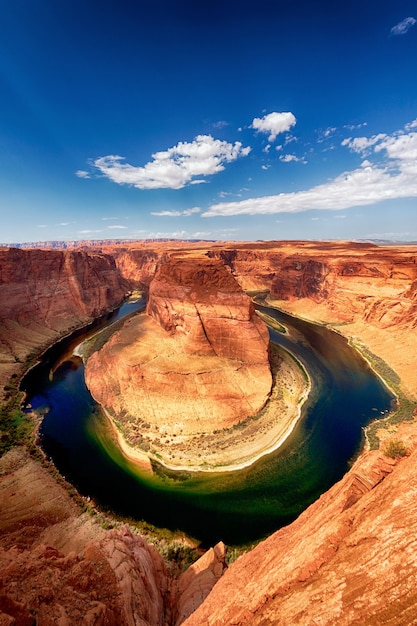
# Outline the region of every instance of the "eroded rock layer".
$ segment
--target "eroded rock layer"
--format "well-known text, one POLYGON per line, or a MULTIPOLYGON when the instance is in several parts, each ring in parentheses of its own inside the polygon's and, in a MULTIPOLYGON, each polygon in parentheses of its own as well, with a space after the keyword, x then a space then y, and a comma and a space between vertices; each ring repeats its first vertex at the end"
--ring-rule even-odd
POLYGON ((225 569, 225 546, 220 544, 207 552, 182 574, 165 562, 155 547, 125 525, 113 530, 104 531, 92 516, 83 514, 64 488, 58 484, 45 469, 28 457, 24 450, 16 448, 0 458, 0 497, 2 504, 0 511, 0 624, 28 626, 34 624, 71 626, 77 624, 88 626, 172 626, 180 623, 204 600, 225 569))
POLYGON ((313 624, 347 626, 364 625, 408 626, 415 623, 417 600, 417 475, 415 469, 417 461, 417 432, 414 424, 402 427, 399 435, 407 444, 410 456, 398 462, 376 450, 364 455, 344 478, 312 505, 292 524, 272 535, 249 553, 238 559, 223 576, 204 603, 184 622, 184 626, 214 626, 238 624, 242 626, 309 626, 313 624))
POLYGON ((47 345, 72 328, 82 325, 121 303, 128 290, 128 284, 121 276, 112 257, 91 251, 72 250, 68 251, 50 250, 21 250, 3 247, 0 251, 0 382, 4 381, 9 374, 18 371, 19 363, 24 360, 31 351, 47 345))
POLYGON ((86 381, 95 398, 120 421, 135 421, 142 432, 145 422, 147 436, 151 441, 162 435, 178 437, 177 442, 190 435, 199 435, 231 426, 258 412, 266 402, 271 389, 272 380, 268 357, 269 337, 266 326, 256 315, 250 298, 244 294, 226 266, 221 261, 203 256, 191 259, 173 258, 160 265, 157 274, 150 287, 147 314, 128 321, 101 350, 90 357, 86 367, 86 381))
MULTIPOLYGON (((222 573, 223 553, 221 545, 209 553, 210 561, 202 571, 199 564, 170 588, 162 561, 127 529, 103 532, 74 502, 43 467, 15 448, 0 461, 0 622, 6 624, 104 624, 167 625, 186 619, 187 626, 317 624, 408 626, 416 622, 417 545, 416 423, 390 436, 403 441, 411 454, 397 463, 377 450, 362 456, 343 479, 293 522, 234 563, 208 596, 209 587, 222 573)), ((417 396, 416 289, 416 247, 378 247, 366 244, 294 242, 207 245, 204 250, 227 264, 243 289, 269 290, 278 305, 317 321, 337 322, 339 331, 362 342, 387 361, 398 376, 399 385, 417 396)), ((9 376, 28 352, 50 342, 76 322, 101 311, 101 306, 113 306, 122 292, 111 260, 106 261, 97 275, 96 254, 77 253, 81 273, 69 273, 60 251, 56 256, 42 249, 37 255, 0 250, 1 301, 1 372, 9 376), (85 276, 82 289, 75 288, 81 274, 85 276), (84 311, 85 291, 92 295, 84 311)), ((134 284, 150 285, 165 249, 155 244, 155 254, 142 256, 141 266, 127 248, 115 254, 116 262, 134 284)), ((147 246, 134 244, 131 249, 147 246)))

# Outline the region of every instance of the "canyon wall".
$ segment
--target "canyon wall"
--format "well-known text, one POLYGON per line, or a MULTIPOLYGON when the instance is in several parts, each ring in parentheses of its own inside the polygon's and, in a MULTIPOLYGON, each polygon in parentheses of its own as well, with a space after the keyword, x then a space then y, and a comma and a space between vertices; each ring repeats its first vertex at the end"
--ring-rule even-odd
POLYGON ((369 452, 360 458, 345 477, 305 511, 296 521, 272 535, 247 554, 239 558, 225 573, 204 603, 184 622, 184 626, 218 626, 222 625, 259 626, 310 626, 314 624, 346 626, 361 625, 409 626, 416 623, 417 589, 417 429, 415 423, 402 426, 398 435, 407 446, 408 456, 396 461, 379 451, 369 452))
MULTIPOLYGON (((183 573, 171 563, 166 563, 154 545, 124 525, 113 523, 118 527, 104 532, 100 525, 100 518, 82 512, 78 504, 49 472, 20 448, 15 448, 0 458, 0 610, 0 624, 7 626, 53 625, 70 626, 77 624, 86 626, 173 626, 180 623, 204 600, 225 569, 225 547, 222 543, 208 551, 183 573)), ((182 550, 185 546, 183 540, 171 541, 172 548, 182 550)))
POLYGON ((16 372, 20 362, 26 358, 29 352, 36 350, 51 343, 68 330, 84 324, 120 304, 128 291, 129 285, 121 276, 112 257, 91 251, 24 250, 0 248, 0 384, 4 381, 9 373, 16 372))

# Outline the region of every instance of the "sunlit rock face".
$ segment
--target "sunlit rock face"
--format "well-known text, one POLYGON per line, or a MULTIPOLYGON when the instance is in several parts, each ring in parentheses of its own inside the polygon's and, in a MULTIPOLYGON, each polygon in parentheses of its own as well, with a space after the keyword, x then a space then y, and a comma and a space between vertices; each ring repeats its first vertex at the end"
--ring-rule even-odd
POLYGON ((174 259, 160 265, 158 273, 150 286, 147 313, 154 319, 168 332, 182 337, 182 344, 186 353, 229 358, 238 360, 248 364, 267 364, 268 333, 264 325, 254 313, 254 308, 250 299, 241 289, 235 279, 222 262, 216 259, 201 259, 174 259))
POLYGON ((86 369, 87 384, 97 400, 121 419, 145 421, 150 426, 149 435, 160 432, 177 435, 200 434, 231 426, 258 412, 268 399, 272 382, 269 361, 269 336, 266 326, 256 315, 250 298, 244 294, 230 272, 220 260, 212 260, 203 255, 198 255, 191 259, 171 258, 161 264, 150 286, 146 316, 139 316, 126 323, 121 331, 117 332, 103 348, 89 358, 86 369))
POLYGON ((33 250, 1 249, 0 254, 0 283, 2 291, 0 306, 0 319, 11 319, 21 324, 36 323, 50 327, 68 325, 68 317, 72 323, 77 320, 82 321, 89 317, 94 317, 120 303, 127 291, 126 282, 122 280, 112 257, 98 253, 75 250, 62 251, 54 250, 33 250))
POLYGON ((128 291, 129 285, 121 276, 112 257, 94 251, 76 250, 60 250, 0 248, 0 384, 4 382, 11 373, 18 370, 20 362, 24 360, 30 352, 45 347, 69 330, 82 325, 120 304, 128 291))
POLYGON ((349 626, 353 624, 385 624, 389 626, 408 626, 415 623, 417 570, 416 534, 417 530, 417 481, 415 468, 417 460, 417 436, 415 424, 403 424, 398 435, 407 446, 410 456, 400 460, 387 457, 380 451, 373 451, 361 457, 341 481, 335 485, 290 525, 278 531, 231 565, 202 605, 184 622, 184 626, 235 624, 243 626, 285 626, 292 624, 307 626, 312 624, 349 626))
POLYGON ((338 322, 352 322, 360 319, 379 327, 386 328, 393 324, 415 328, 417 324, 417 258, 415 246, 378 246, 366 243, 338 242, 316 242, 295 241, 245 244, 209 250, 209 255, 223 260, 231 269, 243 289, 267 290, 272 298, 282 302, 284 308, 295 306, 297 311, 302 307, 313 319, 338 322))
POLYGON ((55 480, 50 471, 29 457, 23 448, 16 448, 0 458, 0 563, 1 581, 0 604, 0 625, 31 625, 35 623, 46 626, 79 624, 101 626, 177 626, 204 600, 225 569, 226 548, 222 543, 209 550, 183 573, 178 567, 164 561, 156 547, 125 525, 105 532, 95 517, 82 512, 67 490, 55 480))

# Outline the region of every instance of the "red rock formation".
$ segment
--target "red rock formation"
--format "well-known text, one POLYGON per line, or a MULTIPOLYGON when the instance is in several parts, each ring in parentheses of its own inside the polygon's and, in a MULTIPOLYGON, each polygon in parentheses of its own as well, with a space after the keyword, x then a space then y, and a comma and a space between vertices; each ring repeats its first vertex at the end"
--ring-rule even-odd
MULTIPOLYGON (((408 626, 416 621, 417 457, 415 451, 396 465, 379 451, 363 456, 341 482, 333 487, 287 528, 282 529, 232 565, 197 610, 185 620, 186 626, 252 625, 383 624, 390 626, 408 626)), ((206 595, 208 579, 216 578, 219 562, 214 558, 201 578, 196 566, 176 604, 165 597, 166 584, 153 550, 149 550, 128 531, 110 532, 108 544, 91 531, 89 517, 73 516, 66 492, 54 492, 55 480, 30 459, 17 471, 14 456, 9 467, 0 466, 0 624, 52 623, 119 624, 151 624, 163 602, 165 609, 158 622, 180 620, 206 595)), ((244 289, 269 289, 283 307, 316 320, 349 323, 339 327, 347 336, 355 335, 388 361, 415 395, 416 349, 416 248, 296 242, 210 246, 209 254, 223 260, 244 289)), ((82 268, 71 274, 60 253, 27 251, 20 256, 14 251, 0 250, 2 359, 0 370, 10 375, 17 359, 50 340, 107 304, 113 306, 119 282, 113 283, 114 266, 109 259, 96 276, 96 255, 81 253, 71 267, 89 266, 82 281, 82 268), (106 282, 115 290, 112 295, 102 288, 106 282), (51 298, 50 292, 60 294, 62 298, 51 298), (84 290, 95 296, 84 299, 84 290), (47 272, 39 263, 45 261, 47 272)), ((412 451, 415 446, 415 424, 398 434, 412 451)), ((178 337, 182 332, 169 310, 166 318, 178 337)), ((153 270, 143 261, 147 284, 153 270)), ((183 311, 184 327, 188 326, 188 302, 183 311)), ((126 267, 140 283, 141 271, 126 267)), ((196 344, 201 346, 201 335, 196 334, 196 344)))
POLYGON ((121 302, 127 293, 128 287, 126 280, 122 279, 111 256, 86 251, 24 250, 2 248, 0 252, 0 362, 7 364, 5 368, 0 367, 0 383, 4 381, 6 376, 16 370, 19 361, 23 360, 30 351, 51 343, 68 330, 86 323, 95 317, 106 312, 121 302))
POLYGON ((378 451, 370 452, 359 460, 345 477, 305 511, 295 522, 277 532, 232 564, 201 606, 184 622, 184 626, 219 626, 224 624, 245 626, 288 625, 308 626, 312 624, 349 626, 353 624, 384 624, 388 626, 408 626, 415 623, 417 600, 417 552, 416 548, 417 522, 416 425, 403 427, 401 434, 410 448, 415 450, 409 458, 401 460, 399 465, 378 451))
POLYGON ((68 326, 68 319, 78 321, 97 316, 120 302, 126 293, 126 283, 122 281, 111 256, 81 251, 22 250, 12 249, 0 250, 0 282, 2 293, 0 305, 0 319, 11 319, 21 324, 36 323, 51 327, 68 326))
POLYGON ((81 512, 77 505, 49 473, 20 449, 14 449, 0 459, 0 610, 0 625, 31 625, 36 623, 43 626, 79 624, 101 626, 172 626, 180 623, 207 596, 225 568, 225 547, 220 544, 205 554, 178 578, 175 570, 171 573, 156 548, 126 526, 117 530, 103 531, 93 517, 81 512))
MULTIPOLYGON (((160 264, 158 272, 151 284, 147 309, 148 316, 138 317, 128 321, 101 350, 90 357, 86 366, 86 381, 94 397, 125 425, 125 438, 134 444, 135 433, 141 422, 148 423, 146 435, 151 445, 156 445, 158 453, 162 454, 160 444, 155 443, 161 434, 177 437, 175 444, 189 444, 189 438, 195 435, 201 436, 219 429, 228 428, 259 411, 265 403, 270 393, 272 381, 268 357, 269 335, 266 326, 256 315, 250 298, 242 292, 238 284, 222 262, 195 255, 192 259, 170 257, 166 263, 160 264)), ((194 448, 186 448, 187 459, 194 452, 202 453, 200 441, 194 441, 194 448)))
POLYGON ((226 556, 226 548, 223 542, 219 542, 214 548, 210 548, 199 560, 188 568, 179 578, 176 584, 176 592, 177 600, 175 606, 175 626, 180 626, 188 616, 192 614, 204 601, 223 574, 226 568, 225 560, 226 556))
POLYGON ((124 249, 106 248, 114 258, 117 266, 122 276, 134 287, 144 289, 148 289, 149 286, 156 273, 160 258, 163 256, 163 251, 153 248, 143 246, 142 248, 124 249))
POLYGON ((308 309, 318 304, 322 305, 319 311, 325 321, 353 321, 359 318, 384 328, 392 322, 414 327, 416 320, 416 296, 412 286, 417 280, 416 248, 412 246, 396 247, 381 247, 370 244, 301 242, 274 242, 255 244, 239 244, 233 248, 213 249, 208 252, 209 256, 216 256, 223 259, 230 267, 243 289, 268 290, 272 298, 290 304, 300 299, 308 309))
POLYGON ((183 344, 185 353, 224 357, 239 360, 247 363, 267 363, 269 339, 267 330, 264 324, 254 313, 254 308, 250 299, 240 288, 236 280, 220 260, 202 258, 196 259, 170 258, 168 262, 160 264, 158 272, 150 287, 147 313, 157 321, 161 327, 171 334, 182 334, 184 338, 183 344))

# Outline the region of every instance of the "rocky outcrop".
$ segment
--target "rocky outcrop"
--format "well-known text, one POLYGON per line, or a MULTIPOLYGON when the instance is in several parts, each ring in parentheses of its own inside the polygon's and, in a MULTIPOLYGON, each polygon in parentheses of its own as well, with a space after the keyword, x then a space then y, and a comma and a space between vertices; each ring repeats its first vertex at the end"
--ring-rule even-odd
POLYGON ((92 516, 81 512, 77 504, 43 467, 29 458, 23 449, 16 448, 0 458, 0 497, 2 504, 0 511, 0 624, 30 626, 35 623, 45 626, 53 625, 116 626, 178 626, 206 597, 225 569, 225 548, 223 543, 211 549, 179 576, 162 558, 154 546, 126 525, 105 532, 92 516))
POLYGON ((269 341, 268 332, 263 322, 255 315, 253 305, 250 299, 240 288, 236 280, 219 260, 202 257, 197 260, 192 258, 171 258, 168 262, 160 264, 158 272, 150 287, 147 312, 164 330, 173 335, 177 334, 183 337, 182 345, 186 353, 207 356, 215 356, 239 360, 246 364, 261 364, 268 367, 268 349, 269 341))
POLYGON ((416 248, 412 246, 396 247, 381 247, 370 244, 344 242, 326 243, 296 241, 292 242, 271 242, 263 244, 240 244, 233 248, 215 249, 208 250, 208 255, 221 258, 230 268, 244 290, 267 290, 272 298, 291 307, 293 302, 300 300, 307 310, 313 309, 317 310, 316 319, 332 322, 351 322, 361 319, 384 328, 393 323, 414 328, 416 323, 416 296, 414 286, 417 280, 416 248))
POLYGON ((139 447, 156 450, 162 455, 162 443, 170 440, 170 457, 180 458, 203 457, 200 437, 222 429, 228 429, 259 411, 267 400, 271 390, 272 378, 269 363, 269 336, 266 326, 256 315, 250 298, 242 292, 238 284, 223 263, 203 256, 191 258, 170 258, 159 266, 158 272, 150 287, 147 315, 129 320, 120 331, 116 332, 104 347, 89 358, 86 367, 86 381, 93 395, 125 428, 124 433, 130 443, 136 445, 136 435, 140 433, 139 447))
POLYGON ((184 622, 184 626, 219 626, 223 624, 286 626, 291 625, 308 626, 312 624, 349 626, 353 624, 385 624, 389 626, 408 626, 415 623, 416 606, 417 560, 416 540, 417 526, 416 424, 404 427, 399 434, 407 444, 411 455, 398 463, 377 450, 364 455, 344 478, 312 505, 291 525, 278 531, 247 554, 239 558, 225 573, 204 603, 184 622))
POLYGON ((120 273, 130 283, 132 287, 147 290, 156 273, 159 264, 160 258, 164 256, 164 252, 156 248, 151 248, 147 245, 140 248, 123 249, 107 248, 114 258, 120 273))
POLYGON ((57 327, 68 324, 68 319, 77 321, 97 316, 120 302, 126 293, 126 284, 122 280, 111 257, 91 252, 76 251, 26 250, 9 249, 0 251, 0 282, 2 293, 0 312, 0 319, 11 319, 20 324, 36 323, 51 327, 57 327))
POLYGON ((197 562, 192 565, 180 576, 176 582, 176 594, 177 600, 175 604, 175 626, 180 626, 188 616, 189 616, 202 604, 227 568, 226 563, 226 548, 223 542, 219 542, 214 548, 210 548, 197 562))

